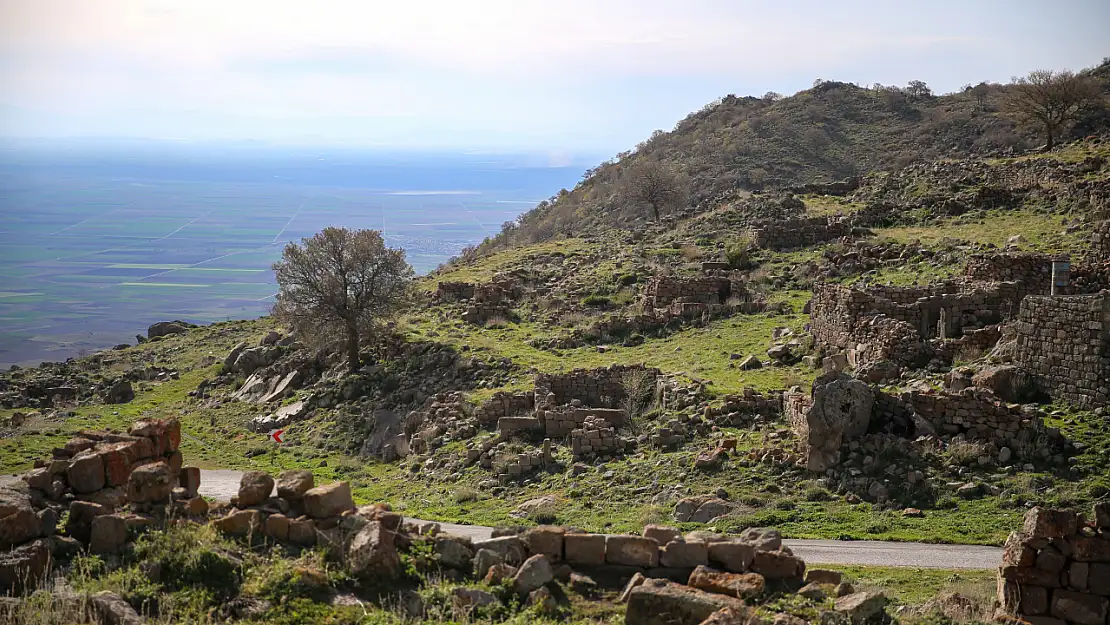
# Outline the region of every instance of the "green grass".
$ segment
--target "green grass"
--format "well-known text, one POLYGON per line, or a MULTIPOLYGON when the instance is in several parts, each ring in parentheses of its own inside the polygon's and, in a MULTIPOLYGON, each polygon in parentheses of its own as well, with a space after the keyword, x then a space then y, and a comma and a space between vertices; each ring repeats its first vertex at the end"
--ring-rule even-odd
POLYGON ((1082 250, 1084 237, 1082 233, 1066 233, 1060 215, 1024 209, 1009 211, 990 211, 983 219, 954 218, 942 220, 925 226, 902 227, 874 230, 878 235, 902 243, 918 241, 928 245, 935 245, 950 240, 957 240, 983 244, 992 244, 1000 248, 1005 247, 1009 239, 1018 234, 1026 240, 1018 244, 1017 249, 1021 251, 1034 251, 1052 253, 1065 252, 1076 253, 1082 250))
POLYGON ((908 606, 921 605, 945 593, 956 592, 972 598, 982 599, 988 597, 993 601, 997 573, 992 570, 956 570, 916 568, 826 565, 811 565, 814 568, 842 571, 845 580, 858 588, 879 588, 896 604, 908 606))

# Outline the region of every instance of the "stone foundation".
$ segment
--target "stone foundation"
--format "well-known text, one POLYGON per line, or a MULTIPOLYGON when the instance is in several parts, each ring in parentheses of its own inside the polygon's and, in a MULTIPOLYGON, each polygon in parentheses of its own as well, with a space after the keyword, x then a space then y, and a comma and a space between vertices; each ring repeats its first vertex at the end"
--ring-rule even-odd
POLYGON ((768 220, 755 223, 750 231, 755 245, 760 248, 779 249, 789 249, 806 247, 852 235, 853 229, 848 221, 830 217, 812 217, 810 218, 797 218, 782 220, 768 220))
MULTIPOLYGON (((645 372, 653 381, 659 377, 659 370, 638 365, 613 365, 609 367, 589 370, 578 369, 562 374, 550 374, 536 373, 535 378, 535 394, 537 406, 551 407, 568 404, 576 400, 583 406, 601 408, 619 408, 626 397, 626 392, 622 383, 625 375, 636 372, 645 372)), ((650 386, 655 387, 655 381, 650 386)))

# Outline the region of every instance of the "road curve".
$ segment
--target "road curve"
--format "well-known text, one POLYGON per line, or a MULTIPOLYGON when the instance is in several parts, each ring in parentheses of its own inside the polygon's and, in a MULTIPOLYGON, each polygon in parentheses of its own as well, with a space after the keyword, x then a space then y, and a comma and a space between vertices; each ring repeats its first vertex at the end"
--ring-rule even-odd
MULTIPOLYGON (((802 540, 789 539, 783 542, 797 555, 808 563, 829 564, 952 569, 994 569, 1001 564, 1002 549, 997 547, 877 541, 802 540)), ((237 494, 242 472, 231 470, 202 470, 200 493, 205 496, 225 500, 237 494)), ((493 528, 482 526, 440 523, 443 531, 480 540, 490 538, 493 528)))

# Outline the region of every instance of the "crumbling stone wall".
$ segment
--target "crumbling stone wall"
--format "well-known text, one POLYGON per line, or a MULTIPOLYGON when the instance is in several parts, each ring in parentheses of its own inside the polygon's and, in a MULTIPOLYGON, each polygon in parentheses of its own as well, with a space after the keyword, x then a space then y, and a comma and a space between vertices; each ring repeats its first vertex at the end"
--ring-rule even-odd
POLYGON ((1098 223, 1094 227, 1091 241, 1092 245, 1091 254, 1094 260, 1104 259, 1110 259, 1110 220, 1106 220, 1098 223))
POLYGON ((1047 295, 1051 293, 1052 279, 1052 265, 1054 260, 1067 260, 1067 257, 1057 257, 1045 254, 1027 253, 974 254, 968 261, 965 270, 965 277, 969 280, 979 282, 1016 282, 1019 286, 1019 298, 1029 295, 1047 295))
POLYGON ((626 415, 623 409, 599 408, 584 408, 571 405, 537 410, 537 416, 543 423, 547 437, 560 437, 569 435, 574 430, 582 427, 591 416, 603 419, 614 427, 621 427, 626 421, 626 415))
POLYGON ((774 249, 790 249, 810 246, 851 235, 853 231, 851 224, 846 220, 830 217, 805 217, 782 220, 765 220, 754 223, 750 232, 756 247, 774 249))
POLYGON ((574 429, 571 433, 572 452, 575 458, 585 458, 602 455, 607 455, 616 452, 620 445, 615 429, 603 418, 588 415, 580 428, 574 429))
POLYGON ((475 284, 464 282, 449 282, 445 281, 437 284, 436 292, 434 296, 437 301, 442 302, 451 302, 474 299, 475 284))
POLYGON ((589 370, 578 369, 562 374, 552 374, 536 373, 535 378, 535 394, 538 406, 551 407, 568 404, 577 399, 583 406, 599 408, 620 408, 626 394, 622 381, 627 373, 638 371, 644 371, 655 379, 661 374, 658 369, 644 367, 640 365, 611 365, 610 367, 589 370))
POLYGON ((1089 521, 1072 511, 1033 508, 1026 513, 1022 530, 1011 534, 1006 542, 997 585, 997 599, 1002 612, 1031 623, 1057 623, 1071 625, 1093 625, 1106 623, 1110 604, 1110 504, 1103 503, 1095 506, 1093 520, 1089 521))
POLYGON ((816 283, 811 304, 811 329, 818 343, 850 351, 850 357, 859 356, 859 363, 887 359, 909 366, 921 366, 934 350, 925 342, 931 339, 953 339, 968 331, 1012 318, 1024 293, 1018 282, 972 283, 949 281, 922 287, 877 286, 861 289, 829 283, 816 283))
POLYGON ((501 418, 531 413, 535 405, 533 392, 512 393, 501 391, 496 393, 489 399, 475 409, 474 416, 481 424, 490 424, 495 423, 501 418))
POLYGON ((879 423, 891 423, 910 429, 913 435, 934 434, 945 439, 962 434, 966 439, 995 443, 1000 446, 1014 446, 1022 437, 1030 441, 1030 434, 1044 429, 1043 423, 1035 415, 1001 401, 998 397, 986 390, 971 386, 957 393, 909 391, 896 395, 879 392, 876 404, 876 414, 879 423))
POLYGON ((664 308, 676 301, 718 305, 726 303, 731 295, 741 295, 746 293, 742 282, 730 280, 729 278, 712 276, 688 278, 665 276, 654 276, 649 281, 644 290, 645 309, 650 311, 659 308, 664 308))
POLYGON ((1040 388, 1055 398, 1085 407, 1096 407, 1110 405, 1110 301, 1110 293, 1103 292, 1097 295, 1071 296, 1040 296, 1027 298, 1022 302, 1016 325, 1015 363, 1033 373, 1040 388))

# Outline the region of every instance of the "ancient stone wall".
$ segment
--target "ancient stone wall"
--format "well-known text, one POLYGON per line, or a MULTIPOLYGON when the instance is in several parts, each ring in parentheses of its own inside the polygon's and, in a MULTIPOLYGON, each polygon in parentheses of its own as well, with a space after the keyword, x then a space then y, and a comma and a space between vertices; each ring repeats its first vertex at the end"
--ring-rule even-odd
POLYGON ((852 235, 852 226, 848 221, 827 217, 811 217, 780 220, 769 220, 756 222, 750 231, 755 245, 760 248, 779 249, 790 249, 809 246, 852 235))
POLYGON ((635 365, 613 365, 609 367, 589 370, 578 369, 562 374, 549 374, 537 373, 535 377, 535 394, 537 406, 552 407, 570 403, 576 400, 586 407, 605 408, 620 408, 626 394, 622 381, 626 375, 632 372, 642 371, 652 378, 657 378, 660 372, 656 369, 635 365))
POLYGON ((534 399, 535 395, 531 392, 513 393, 500 391, 475 409, 474 415, 481 424, 495 424, 500 418, 531 413, 535 405, 534 399))
POLYGON ((469 305, 463 315, 464 322, 476 325, 482 325, 494 320, 509 321, 513 316, 512 309, 507 305, 477 302, 469 305))
POLYGON ((1019 297, 1030 295, 1047 295, 1051 293, 1053 260, 1066 260, 1066 257, 1055 257, 1051 255, 1030 253, 975 254, 968 260, 965 270, 965 276, 968 280, 980 282, 1014 282, 1019 284, 1019 297))
POLYGON ((586 458, 614 453, 620 446, 620 442, 612 425, 603 418, 592 416, 587 416, 581 427, 574 429, 571 433, 571 440, 572 452, 575 458, 586 458))
POLYGON ((566 436, 571 434, 573 430, 582 427, 588 418, 595 417, 603 419, 614 427, 621 427, 627 420, 625 411, 621 409, 601 408, 583 408, 571 406, 559 406, 559 407, 537 410, 537 416, 544 424, 546 435, 553 438, 566 436))
POLYGON ((742 295, 746 293, 742 282, 728 279, 730 278, 709 276, 688 278, 665 276, 655 276, 650 279, 644 290, 645 309, 650 310, 664 308, 677 301, 717 305, 726 303, 731 295, 742 295))
POLYGON ((1019 282, 965 283, 950 281, 922 287, 901 287, 879 286, 862 289, 827 283, 814 285, 814 295, 811 301, 811 329, 817 341, 825 345, 859 352, 859 363, 886 359, 910 366, 921 366, 933 351, 926 341, 935 338, 949 340, 960 336, 965 332, 1012 318, 1023 293, 1019 282))
POLYGON ((1110 503, 1097 504, 1091 521, 1074 512, 1034 508, 1026 513, 1022 530, 1011 534, 1006 542, 997 585, 997 599, 1002 612, 1031 623, 1079 625, 1096 625, 1106 623, 1110 609, 1110 503))
POLYGON ((1106 220, 1098 223, 1094 226, 1091 243, 1091 255, 1095 261, 1110 259, 1110 220, 1106 220))
POLYGON ((879 392, 876 405, 877 417, 879 423, 905 424, 915 415, 926 423, 918 421, 913 434, 920 435, 933 433, 945 439, 962 434, 966 439, 987 442, 993 442, 1000 446, 1014 446, 1020 439, 1031 440, 1029 435, 1043 429, 1043 424, 1035 415, 1001 401, 998 397, 988 391, 975 387, 970 387, 957 393, 908 391, 896 396, 879 392), (932 428, 933 432, 919 431, 922 427, 932 428))
POLYGON ((438 283, 434 297, 438 302, 451 302, 474 299, 475 284, 464 282, 445 282, 438 283))
POLYGON ((1016 325, 1015 363, 1034 374, 1038 385, 1051 396, 1084 407, 1110 406, 1110 293, 1104 292, 1097 295, 1028 297, 1022 302, 1016 325))

